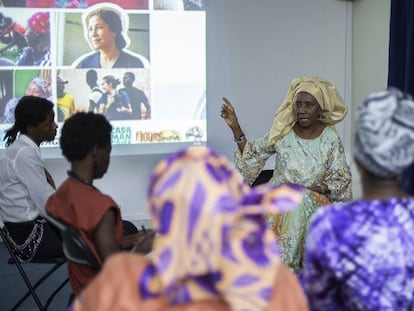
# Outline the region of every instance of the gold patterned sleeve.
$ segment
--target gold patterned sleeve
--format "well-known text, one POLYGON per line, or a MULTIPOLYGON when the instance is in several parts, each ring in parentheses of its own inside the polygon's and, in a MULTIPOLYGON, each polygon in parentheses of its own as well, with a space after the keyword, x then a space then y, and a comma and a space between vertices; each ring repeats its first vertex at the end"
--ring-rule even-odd
POLYGON ((327 166, 327 170, 325 174, 324 183, 328 187, 329 191, 328 197, 332 202, 343 201, 347 201, 352 200, 352 177, 350 168, 347 162, 343 145, 339 136, 335 130, 335 134, 326 146, 329 150, 327 151, 328 157, 327 166))
POLYGON ((249 139, 246 143, 242 154, 238 148, 235 154, 235 165, 242 175, 247 183, 250 185, 253 183, 260 173, 265 165, 267 160, 276 152, 274 146, 267 146, 268 136, 269 138, 269 132, 263 136, 263 137, 253 141, 249 139))

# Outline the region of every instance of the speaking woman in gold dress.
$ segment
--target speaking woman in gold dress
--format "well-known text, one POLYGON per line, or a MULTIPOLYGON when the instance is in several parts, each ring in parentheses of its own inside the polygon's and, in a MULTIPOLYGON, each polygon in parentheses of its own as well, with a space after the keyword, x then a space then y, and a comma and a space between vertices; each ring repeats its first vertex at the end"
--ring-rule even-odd
POLYGON ((341 121, 346 115, 347 109, 335 86, 327 80, 317 77, 300 77, 291 82, 286 97, 276 113, 272 127, 263 137, 253 141, 247 139, 240 125, 234 108, 225 97, 221 110, 221 116, 232 131, 238 147, 235 156, 236 165, 248 183, 252 184, 263 168, 268 158, 275 154, 275 163, 273 175, 269 182, 273 184, 283 184, 290 183, 300 185, 305 189, 303 201, 295 210, 283 215, 269 215, 268 220, 274 231, 281 247, 282 259, 293 271, 297 272, 302 268, 305 238, 309 219, 317 208, 328 203, 338 201, 346 201, 352 199, 351 178, 351 173, 345 157, 344 149, 340 138, 333 125, 341 121))

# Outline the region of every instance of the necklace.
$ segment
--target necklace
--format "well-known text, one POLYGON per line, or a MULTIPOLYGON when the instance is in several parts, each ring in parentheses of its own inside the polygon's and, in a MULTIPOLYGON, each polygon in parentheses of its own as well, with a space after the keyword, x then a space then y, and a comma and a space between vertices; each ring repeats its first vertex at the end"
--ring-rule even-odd
POLYGON ((97 189, 92 185, 93 184, 84 178, 75 173, 76 172, 71 171, 67 171, 68 176, 69 176, 86 185, 90 186, 95 189, 97 189))

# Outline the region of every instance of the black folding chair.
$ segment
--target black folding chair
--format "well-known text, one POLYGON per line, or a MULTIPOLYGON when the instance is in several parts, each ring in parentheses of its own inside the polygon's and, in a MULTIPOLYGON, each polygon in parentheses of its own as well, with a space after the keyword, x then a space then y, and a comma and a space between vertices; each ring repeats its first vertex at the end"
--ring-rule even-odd
POLYGON ((94 254, 85 241, 78 230, 72 226, 65 223, 55 218, 50 215, 46 215, 45 217, 47 221, 59 231, 62 239, 64 253, 67 259, 79 264, 83 264, 88 265, 96 271, 98 271, 101 269, 101 265, 96 258, 94 254))
POLYGON ((263 184, 267 183, 271 178, 273 175, 273 170, 262 170, 254 182, 253 181, 252 187, 254 187, 263 184))
POLYGON ((49 306, 56 294, 65 286, 69 279, 67 278, 53 291, 47 299, 45 304, 42 304, 41 300, 36 292, 36 288, 41 284, 47 280, 57 269, 67 262, 65 258, 53 258, 35 259, 30 262, 30 264, 36 264, 40 263, 47 264, 53 264, 53 266, 49 269, 33 284, 30 279, 26 273, 22 265, 15 253, 13 247, 10 242, 8 238, 8 234, 7 230, 3 226, 1 223, 0 231, 0 235, 11 257, 8 261, 9 264, 15 264, 28 289, 28 290, 12 308, 11 310, 16 310, 26 299, 30 295, 32 296, 36 304, 41 311, 46 310, 49 306))

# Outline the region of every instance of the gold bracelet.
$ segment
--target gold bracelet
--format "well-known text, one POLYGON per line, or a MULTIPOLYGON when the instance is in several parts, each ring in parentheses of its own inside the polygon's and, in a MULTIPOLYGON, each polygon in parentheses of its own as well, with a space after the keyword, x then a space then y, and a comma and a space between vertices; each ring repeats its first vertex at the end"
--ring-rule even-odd
POLYGON ((238 144, 246 142, 247 139, 244 133, 242 133, 239 137, 238 139, 234 138, 234 141, 238 144))

